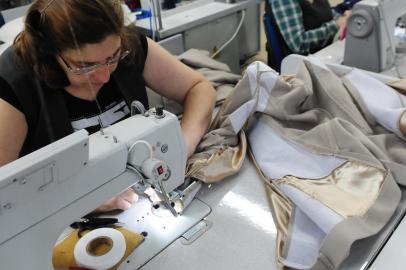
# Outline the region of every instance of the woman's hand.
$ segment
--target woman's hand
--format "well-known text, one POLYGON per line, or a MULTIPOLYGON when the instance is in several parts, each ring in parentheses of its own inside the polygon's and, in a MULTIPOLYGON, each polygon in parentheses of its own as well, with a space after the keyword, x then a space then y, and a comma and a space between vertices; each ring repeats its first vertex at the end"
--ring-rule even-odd
POLYGON ((338 28, 341 28, 346 26, 347 20, 349 16, 350 16, 352 12, 350 10, 346 10, 348 11, 345 11, 343 15, 341 16, 335 21, 338 28))
POLYGON ((133 190, 129 188, 120 194, 112 198, 104 203, 94 211, 97 212, 105 212, 115 210, 128 210, 131 206, 134 203, 138 200, 138 196, 133 190))

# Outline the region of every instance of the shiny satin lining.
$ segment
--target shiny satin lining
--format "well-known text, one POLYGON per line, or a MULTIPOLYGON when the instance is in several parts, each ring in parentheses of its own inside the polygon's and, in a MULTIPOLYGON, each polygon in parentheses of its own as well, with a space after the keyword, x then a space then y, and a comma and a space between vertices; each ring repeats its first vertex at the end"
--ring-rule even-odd
POLYGON ((289 237, 288 233, 290 220, 292 215, 292 208, 293 206, 289 199, 282 194, 276 186, 268 181, 266 181, 266 189, 268 196, 270 200, 270 204, 273 217, 277 229, 276 246, 276 251, 277 261, 279 268, 283 268, 282 258, 285 258, 287 250, 288 250, 287 245, 289 237))
POLYGON ((292 215, 293 204, 291 202, 267 177, 260 168, 254 157, 252 152, 248 151, 249 155, 254 166, 261 177, 264 181, 266 189, 267 194, 269 199, 271 211, 275 225, 277 229, 276 246, 276 255, 278 267, 280 269, 288 269, 283 265, 283 261, 282 259, 286 257, 286 253, 288 249, 286 245, 288 241, 289 225, 292 215))
POLYGON ((212 183, 217 182, 223 179, 228 176, 232 175, 238 172, 242 165, 245 158, 247 145, 245 134, 244 132, 239 132, 239 141, 238 145, 234 147, 228 146, 224 149, 220 149, 205 159, 201 159, 195 160, 188 165, 187 170, 186 177, 193 177, 202 181, 206 183, 212 183))
POLYGON ((257 170, 265 181, 266 185, 266 190, 270 201, 270 205, 275 224, 277 228, 276 248, 277 254, 277 261, 279 268, 283 269, 287 268, 283 265, 283 258, 286 258, 287 246, 289 243, 289 228, 292 218, 293 206, 291 202, 278 188, 275 184, 279 182, 292 185, 321 202, 344 217, 348 217, 357 215, 361 216, 365 214, 375 201, 387 174, 385 170, 380 169, 355 161, 348 161, 334 170, 329 176, 319 179, 303 179, 291 176, 287 176, 277 180, 270 182, 261 170, 250 152, 254 164, 257 170))
POLYGON ((306 193, 313 198, 321 202, 340 215, 344 217, 363 216, 375 201, 378 195, 382 184, 386 176, 386 171, 355 161, 348 161, 334 170, 329 176, 319 179, 303 179, 292 176, 286 176, 278 180, 278 183, 286 183, 291 185, 306 193))
POLYGON ((406 135, 406 111, 404 111, 401 115, 399 119, 399 128, 401 132, 405 137, 406 135))

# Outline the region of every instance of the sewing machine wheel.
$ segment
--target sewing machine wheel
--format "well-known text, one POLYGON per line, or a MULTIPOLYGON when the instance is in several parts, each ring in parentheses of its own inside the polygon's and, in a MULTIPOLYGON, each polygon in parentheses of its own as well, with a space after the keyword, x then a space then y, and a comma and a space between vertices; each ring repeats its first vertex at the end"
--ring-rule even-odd
POLYGON ((373 27, 373 19, 371 15, 368 11, 364 10, 355 10, 348 19, 347 24, 348 30, 351 35, 355 37, 360 38, 368 36, 372 31, 373 27))

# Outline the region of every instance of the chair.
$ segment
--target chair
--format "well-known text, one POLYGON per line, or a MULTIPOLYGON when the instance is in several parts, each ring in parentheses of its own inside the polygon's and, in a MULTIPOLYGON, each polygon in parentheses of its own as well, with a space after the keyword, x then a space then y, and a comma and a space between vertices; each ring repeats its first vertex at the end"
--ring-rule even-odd
POLYGON ((271 7, 268 1, 272 0, 265 0, 265 12, 263 15, 263 20, 264 28, 267 40, 266 47, 268 58, 267 56, 268 66, 269 66, 280 73, 281 63, 284 57, 292 53, 292 52, 287 45, 282 36, 280 32, 275 19, 273 15, 271 7))
POLYGON ((0 13, 0 27, 4 25, 5 23, 4 19, 1 12, 0 13))

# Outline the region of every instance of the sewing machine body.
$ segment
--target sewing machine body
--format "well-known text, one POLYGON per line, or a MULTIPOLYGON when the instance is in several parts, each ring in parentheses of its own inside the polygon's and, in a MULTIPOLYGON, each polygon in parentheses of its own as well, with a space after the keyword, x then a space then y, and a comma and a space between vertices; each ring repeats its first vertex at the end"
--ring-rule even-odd
POLYGON ((136 163, 129 154, 129 148, 137 141, 145 141, 133 148, 137 153, 137 159, 149 160, 149 150, 140 146, 150 143, 155 158, 161 160, 169 167, 170 173, 163 182, 163 187, 168 193, 184 182, 184 170, 186 162, 186 150, 181 129, 177 117, 167 112, 158 117, 152 113, 147 116, 137 115, 89 136, 86 131, 77 132, 0 168, 0 257, 2 269, 52 269, 51 260, 52 248, 60 234, 69 224, 93 210, 105 201, 131 186, 142 181, 141 176, 126 169, 128 161, 136 163), (18 253, 24 254, 24 259, 15 259, 18 253))
POLYGON ((356 67, 367 70, 376 72, 380 72, 391 67, 394 63, 395 59, 395 48, 397 41, 395 37, 394 32, 398 18, 406 13, 405 4, 405 0, 364 0, 355 5, 349 18, 347 24, 348 29, 345 44, 345 51, 343 64, 356 67))

